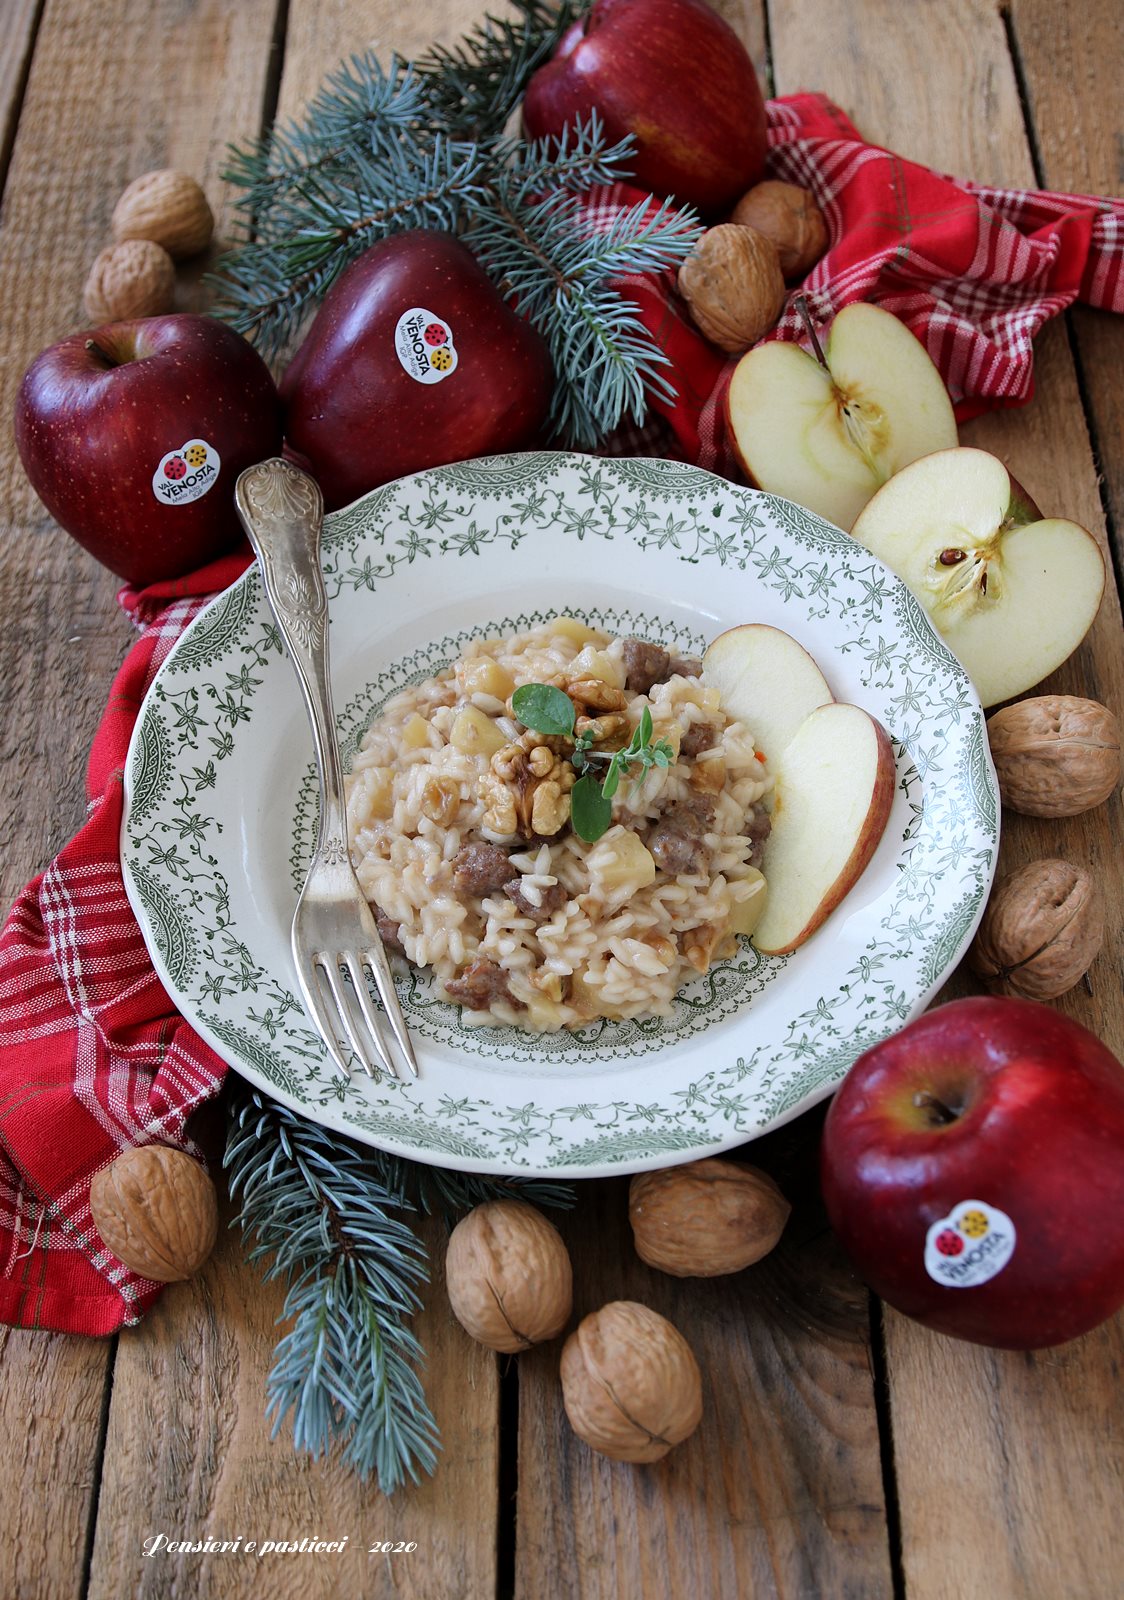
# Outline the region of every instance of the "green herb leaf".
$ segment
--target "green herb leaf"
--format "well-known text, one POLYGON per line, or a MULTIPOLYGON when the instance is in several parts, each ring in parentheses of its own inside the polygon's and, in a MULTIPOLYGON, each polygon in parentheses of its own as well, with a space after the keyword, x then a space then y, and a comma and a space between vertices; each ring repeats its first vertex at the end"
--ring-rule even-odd
POLYGON ((601 837, 610 825, 612 813, 611 802, 593 777, 587 773, 576 781, 571 791, 571 824, 578 836, 587 842, 594 842, 601 837))
POLYGON ((608 768, 602 787, 602 794, 606 800, 611 800, 618 790, 622 768, 622 762, 615 756, 608 768))
POLYGON ((575 708, 571 699, 557 687, 540 683, 526 683, 517 688, 512 695, 512 707, 516 717, 525 727, 546 735, 566 736, 572 733, 575 722, 575 708))
POLYGON ((633 742, 638 742, 639 750, 650 743, 653 730, 653 722, 650 710, 646 705, 642 711, 638 727, 633 742))

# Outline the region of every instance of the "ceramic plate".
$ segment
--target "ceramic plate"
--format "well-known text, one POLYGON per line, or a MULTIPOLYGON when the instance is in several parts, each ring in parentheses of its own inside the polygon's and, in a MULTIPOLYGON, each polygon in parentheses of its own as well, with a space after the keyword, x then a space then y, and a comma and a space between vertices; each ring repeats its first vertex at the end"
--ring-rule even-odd
POLYGON ((580 1032, 535 1037, 510 1029, 468 1028, 420 972, 400 980, 400 997, 422 1064, 417 1083, 339 1081, 296 996, 287 936, 313 843, 317 808, 311 744, 296 686, 254 568, 196 619, 163 666, 143 705, 128 757, 122 847, 126 886, 159 973, 182 1013, 231 1066, 279 1100, 358 1139, 425 1161, 468 1170, 587 1176, 659 1166, 739 1145, 827 1095, 859 1052, 918 1014, 964 951, 985 905, 998 847, 998 797, 980 705, 966 676, 903 585, 849 537, 795 505, 676 463, 548 453, 499 457, 423 473, 391 484, 327 519, 324 542, 337 718, 346 768, 366 727, 390 694, 452 662, 472 636, 514 633, 563 610, 617 633, 647 635, 694 654, 725 627, 752 620, 784 627, 813 653, 837 697, 863 705, 892 732, 899 776, 890 823, 867 873, 817 934, 790 958, 763 958, 748 943, 681 991, 671 1018, 592 1025, 580 1032))

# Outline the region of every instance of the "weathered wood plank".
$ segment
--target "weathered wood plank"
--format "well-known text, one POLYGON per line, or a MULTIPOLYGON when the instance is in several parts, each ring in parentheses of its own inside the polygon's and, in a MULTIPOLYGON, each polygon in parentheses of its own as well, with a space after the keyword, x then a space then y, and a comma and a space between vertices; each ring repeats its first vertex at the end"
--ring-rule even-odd
MULTIPOLYGON (((8 175, 0 258, 0 415, 9 419, 20 377, 36 351, 85 322, 80 295, 91 260, 108 239, 111 208, 128 180, 151 167, 174 163, 198 175, 217 205, 220 231, 225 219, 218 179, 227 140, 248 135, 259 126, 276 0, 162 0, 152 5, 121 0, 93 7, 76 0, 56 0, 43 17, 8 175)), ((13 447, 0 451, 0 591, 6 623, 0 634, 0 891, 5 908, 24 880, 47 860, 82 819, 84 757, 111 680, 130 635, 115 603, 117 581, 57 529, 28 485, 13 447)), ((197 270, 181 283, 181 309, 201 304, 197 270)))
MULTIPOLYGON (((1094 0, 1078 6, 1071 0, 1017 0, 1010 10, 1014 39, 1019 58, 1043 182, 1051 188, 1110 196, 1124 196, 1124 123, 1119 88, 1124 67, 1124 10, 1112 0, 1094 0)), ((1079 362, 1092 421, 1118 562, 1124 547, 1124 401, 1119 375, 1124 365, 1124 318, 1080 307, 1071 314, 1079 362)))
POLYGON ((13 141, 25 80, 42 6, 43 0, 7 0, 4 22, 5 36, 4 49, 0 56, 0 189, 1 193, 13 141))
POLYGON ((97 1490, 103 1402, 113 1343, 0 1328, 0 1360, 5 1378, 0 1406, 0 1435, 5 1439, 5 1467, 2 1500, 5 1537, 0 1544, 0 1593, 8 1600, 82 1600, 87 1531, 97 1490))
MULTIPOLYGON (((265 1380, 277 1338, 281 1293, 263 1290, 258 1271, 244 1265, 238 1240, 229 1238, 199 1284, 170 1293, 146 1325, 122 1338, 115 1376, 90 1591, 93 1600, 120 1594, 122 1569, 137 1596, 250 1594, 263 1584, 279 1596, 457 1596, 480 1600, 495 1593, 499 1383, 495 1357, 467 1339, 449 1312, 441 1275, 443 1240, 439 1226, 429 1224, 435 1275, 417 1331, 428 1353, 427 1391, 443 1434, 437 1476, 387 1502, 373 1484, 364 1486, 336 1460, 316 1463, 295 1454, 287 1430, 272 1443, 264 1420, 265 1380), (264 1558, 258 1566, 229 1556, 140 1557, 143 1538, 166 1529, 170 1537, 268 1539, 350 1539, 343 1555, 264 1558), (371 1542, 413 1540, 419 1548, 411 1554, 367 1556, 371 1542), (142 1417, 161 1418, 158 1429, 137 1425, 142 1417)), ((290 118, 340 59, 370 46, 412 54, 437 37, 453 38, 478 15, 476 5, 450 3, 412 8, 292 0, 290 7, 277 115, 290 118)))
POLYGON ((429 1352, 426 1386, 446 1444, 437 1476, 389 1501, 335 1460, 316 1462, 295 1452, 286 1429, 272 1442, 265 1418, 264 1382, 283 1300, 281 1285, 262 1286, 259 1271, 244 1264, 238 1230, 223 1234, 215 1256, 197 1280, 169 1290, 144 1325, 121 1335, 113 1388, 88 1600, 114 1600, 125 1591, 137 1600, 182 1596, 198 1600, 268 1592, 278 1600, 332 1600, 341 1594, 416 1600, 455 1594, 468 1600, 490 1600, 494 1593, 494 1516, 477 1514, 494 1506, 496 1473, 495 1359, 464 1335, 449 1311, 441 1276, 442 1228, 426 1224, 436 1272, 418 1331, 429 1352), (144 1554, 144 1540, 162 1533, 170 1540, 298 1541, 303 1538, 348 1542, 343 1552, 312 1554, 144 1554), (416 1541, 413 1553, 368 1555, 375 1541, 416 1541))
MULTIPOLYGON (((767 1262, 733 1278, 680 1282, 645 1267, 635 1255, 627 1220, 627 1185, 621 1182, 582 1185, 578 1211, 563 1224, 574 1257, 576 1318, 614 1298, 636 1298, 667 1315, 692 1343, 704 1374, 704 1419, 696 1435, 654 1468, 609 1463, 574 1438, 561 1407, 557 1347, 520 1357, 520 1428, 516 1595, 531 1600, 546 1593, 585 1600, 694 1593, 791 1596, 815 1594, 889 1595, 892 1587, 868 1341, 867 1297, 841 1260, 819 1210, 813 1166, 820 1119, 814 1116, 754 1147, 753 1157, 775 1173, 797 1206, 782 1244, 767 1262)), ((717 7, 745 39, 763 82, 767 71, 764 11, 749 0, 727 0, 717 7)))
POLYGON ((582 1185, 578 1210, 562 1223, 575 1268, 575 1319, 614 1299, 635 1299, 665 1314, 692 1344, 704 1376, 704 1416, 698 1431, 655 1467, 611 1463, 575 1438, 562 1411, 557 1346, 520 1357, 519 1509, 516 1596, 616 1600, 696 1594, 762 1596, 852 1595, 874 1600, 892 1590, 868 1339, 867 1295, 844 1264, 822 1216, 814 1173, 821 1116, 816 1113, 754 1145, 751 1153, 794 1201, 794 1213, 777 1250, 757 1266, 732 1277, 678 1281, 645 1266, 635 1254, 627 1218, 626 1181, 582 1185))
MULTIPOLYGON (((1115 1378, 1124 1350, 1122 1319, 1064 1350, 1026 1357, 990 1353, 939 1338, 888 1312, 886 1334, 906 1586, 912 1600, 980 1594, 1067 1597, 1106 1592, 1120 1566, 1118 1515, 1124 1412, 1115 1378)), ((799 0, 775 11, 772 37, 779 90, 814 83, 839 101, 868 136, 937 167, 997 183, 1029 185, 1034 181, 1014 73, 999 12, 984 0, 902 6, 883 0, 827 8, 799 0)), ((1028 408, 979 419, 964 431, 964 440, 996 451, 1049 509, 1081 521, 1105 538, 1096 479, 1064 329, 1054 324, 1041 337, 1037 353, 1037 398, 1028 408)), ((1105 887, 1110 919, 1105 952, 1092 969, 1092 995, 1079 989, 1059 1003, 1124 1055, 1120 930, 1124 904, 1121 811, 1116 801, 1085 817, 1051 825, 1006 815, 1002 868, 1048 853, 1091 864, 1105 887)), ((1124 708, 1124 678, 1118 601, 1112 584, 1097 623, 1083 648, 1046 686, 1087 693, 1124 708)), ((1044 58, 1064 60, 1065 11, 1051 9, 1044 58)), ((1059 69, 1068 102, 1074 79, 1059 69)))
MULTIPOLYGON (((20 375, 38 349, 81 323, 80 293, 90 261, 107 239, 110 210, 125 181, 147 167, 172 161, 198 172, 212 185, 225 136, 257 125, 274 0, 184 5, 175 0, 88 6, 77 0, 52 0, 40 25, 8 172, 0 248, 0 415, 9 420, 20 375)), ((116 581, 53 526, 24 479, 9 435, 0 455, 0 786, 0 875, 4 905, 82 819, 85 751, 129 634, 115 604, 116 581)), ((4 1524, 17 1534, 0 1549, 0 1593, 37 1600, 81 1594, 87 1531, 100 1471, 101 1411, 112 1347, 106 1342, 9 1333, 4 1336, 5 1384, 0 1400, 0 1435, 9 1441, 10 1468, 3 1482, 4 1524)), ((5 12, 3 106, 13 105, 35 7, 20 3, 5 12)))

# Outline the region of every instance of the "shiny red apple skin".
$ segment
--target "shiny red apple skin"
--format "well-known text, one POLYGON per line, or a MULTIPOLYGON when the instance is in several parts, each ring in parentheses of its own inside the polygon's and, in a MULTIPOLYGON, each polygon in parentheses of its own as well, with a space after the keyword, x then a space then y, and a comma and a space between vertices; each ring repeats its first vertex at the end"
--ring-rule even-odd
POLYGON ((632 132, 638 148, 630 163, 636 185, 695 207, 709 219, 729 209, 762 174, 767 147, 765 107, 751 58, 733 29, 702 0, 600 0, 564 34, 553 57, 530 79, 523 103, 523 127, 530 137, 558 136, 568 124, 598 112, 609 140, 615 142, 632 132))
POLYGON ((281 383, 289 449, 305 460, 321 486, 328 509, 339 508, 380 484, 415 471, 489 453, 516 450, 537 442, 548 412, 554 380, 548 349, 540 334, 508 304, 468 249, 450 234, 417 229, 395 235, 369 249, 342 274, 327 295, 281 383), (450 326, 458 363, 443 381, 421 384, 405 369, 395 350, 398 319, 416 307, 427 310, 450 326))
POLYGON ((51 515, 72 537, 115 574, 136 585, 179 576, 212 559, 243 537, 232 497, 237 476, 246 467, 279 452, 282 438, 280 400, 268 368, 247 340, 216 319, 196 314, 171 315, 118 322, 70 335, 42 352, 26 371, 17 396, 15 422, 17 446, 29 480, 51 515), (163 504, 155 494, 152 480, 164 455, 200 438, 216 449, 221 465, 208 491, 187 503, 163 504), (111 366, 86 345, 91 340, 117 364, 111 366))
POLYGON ((954 1337, 1001 1348, 1032 1349, 1056 1345, 1090 1331, 1124 1304, 1124 1067, 1092 1033, 1048 1006, 1010 998, 971 998, 939 1006, 857 1058, 828 1111, 822 1145, 821 1174, 829 1221, 860 1274, 885 1301, 912 1318, 954 1337), (966 1199, 997 1207, 1009 1216, 1017 1232, 1014 1254, 995 1276, 972 1287, 949 1287, 934 1280, 923 1265, 927 1229, 966 1199), (913 1096, 933 1097, 963 1112, 946 1125, 931 1124, 913 1096))

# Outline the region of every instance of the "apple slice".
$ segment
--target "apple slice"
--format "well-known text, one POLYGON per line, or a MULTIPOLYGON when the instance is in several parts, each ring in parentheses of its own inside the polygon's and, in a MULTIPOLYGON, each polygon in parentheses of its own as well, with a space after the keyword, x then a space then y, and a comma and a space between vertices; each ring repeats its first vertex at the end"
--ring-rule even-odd
POLYGON ((1106 580, 1105 563, 1095 537, 1074 522, 1041 518, 996 457, 975 448, 940 451, 908 466, 877 493, 855 523, 852 536, 883 560, 905 581, 967 671, 986 707, 1008 699, 1038 684, 1078 647, 1098 611, 1106 580))
POLYGON ((872 494, 901 468, 922 456, 957 445, 956 423, 944 382, 920 341, 892 314, 858 301, 837 313, 824 349, 824 364, 793 343, 771 342, 748 351, 735 368, 727 396, 727 422, 735 450, 748 476, 758 487, 793 500, 848 531, 872 494))
POLYGON ((897 778, 893 750, 886 730, 862 708, 835 701, 813 710, 804 720, 776 763, 773 818, 762 867, 767 885, 767 900, 752 940, 763 954, 789 954, 813 934, 858 880, 879 844, 890 813, 897 778))
POLYGON ((790 634, 767 624, 749 623, 725 631, 710 644, 703 657, 703 680, 718 689, 726 713, 747 724, 758 751, 771 761, 776 761, 810 711, 835 699, 812 656, 790 634))

